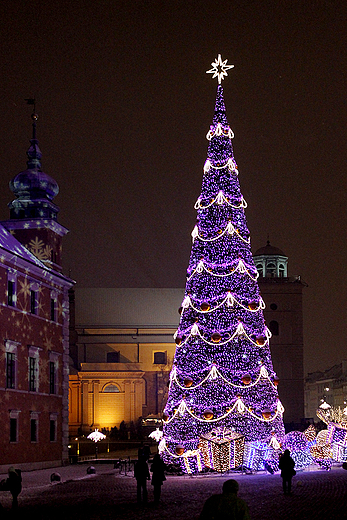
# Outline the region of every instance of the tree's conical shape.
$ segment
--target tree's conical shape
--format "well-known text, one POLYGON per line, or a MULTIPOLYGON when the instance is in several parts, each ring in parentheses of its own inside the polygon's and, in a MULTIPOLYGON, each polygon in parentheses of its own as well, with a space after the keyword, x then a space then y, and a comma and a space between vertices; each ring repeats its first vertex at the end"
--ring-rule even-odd
POLYGON ((197 222, 192 233, 192 247, 180 322, 175 338, 177 346, 172 370, 170 376, 170 385, 167 403, 163 414, 164 432, 160 447, 167 461, 181 462, 184 470, 201 470, 206 460, 206 445, 214 439, 225 438, 230 450, 238 438, 247 442, 260 441, 268 443, 281 440, 284 434, 283 419, 283 408, 279 400, 277 390, 278 379, 273 369, 269 344, 271 334, 264 322, 263 310, 265 306, 259 292, 257 273, 251 253, 250 236, 247 226, 245 214, 246 203, 241 193, 238 178, 238 171, 231 142, 233 135, 227 120, 222 86, 218 85, 213 123, 207 135, 209 141, 208 154, 204 169, 201 193, 195 205, 197 212, 197 222))

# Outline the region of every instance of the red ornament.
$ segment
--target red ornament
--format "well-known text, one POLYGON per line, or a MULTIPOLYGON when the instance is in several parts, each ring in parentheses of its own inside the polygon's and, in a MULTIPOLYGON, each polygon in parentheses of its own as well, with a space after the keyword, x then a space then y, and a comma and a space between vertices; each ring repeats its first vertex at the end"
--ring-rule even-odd
POLYGON ((251 375, 247 373, 242 376, 242 382, 246 385, 250 384, 252 380, 251 375))
POLYGON ((190 387, 192 386, 193 382, 194 381, 190 378, 188 377, 184 379, 184 383, 185 387, 189 388, 190 387))
POLYGON ((203 412, 203 416, 206 420, 210 420, 214 418, 213 417, 214 415, 212 410, 208 409, 207 409, 203 412))
POLYGON ((168 421, 169 417, 166 413, 163 413, 163 421, 166 422, 168 421))
POLYGON ((262 346, 266 343, 266 338, 263 336, 257 336, 256 341, 257 345, 262 346))
POLYGON ((179 345, 180 345, 182 341, 182 337, 180 336, 176 336, 175 341, 176 344, 179 345))
POLYGON ((262 415, 264 419, 269 420, 271 417, 271 410, 267 409, 265 409, 262 411, 262 415))
POLYGON ((182 454, 183 456, 184 451, 185 451, 183 446, 181 445, 177 445, 175 449, 177 455, 181 456, 182 454))
POLYGON ((248 308, 251 310, 256 310, 258 307, 258 303, 254 301, 252 303, 251 301, 248 305, 248 308))
POLYGON ((212 334, 211 338, 214 343, 218 343, 220 342, 222 338, 220 334, 217 332, 216 332, 212 334))
POLYGON ((206 312, 207 311, 210 309, 210 306, 208 302, 204 302, 200 304, 202 305, 200 306, 202 311, 206 312))

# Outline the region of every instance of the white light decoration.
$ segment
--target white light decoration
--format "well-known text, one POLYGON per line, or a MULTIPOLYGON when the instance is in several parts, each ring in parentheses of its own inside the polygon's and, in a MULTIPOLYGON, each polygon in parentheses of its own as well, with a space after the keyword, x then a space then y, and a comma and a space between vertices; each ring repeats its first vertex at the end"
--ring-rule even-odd
POLYGON ((159 428, 152 432, 147 436, 153 439, 157 442, 158 442, 162 439, 163 435, 163 431, 159 430, 159 428))
POLYGON ((213 75, 212 78, 213 79, 218 76, 218 83, 221 84, 221 82, 224 78, 224 76, 228 76, 227 70, 228 70, 234 67, 234 65, 227 65, 227 60, 222 61, 221 54, 218 54, 218 58, 216 58, 214 62, 211 63, 212 67, 213 68, 205 72, 213 75))
POLYGON ((204 165, 204 173, 210 172, 209 171, 211 166, 211 162, 208 160, 207 159, 204 165))
POLYGON ((95 431, 90 434, 87 438, 95 442, 96 443, 106 438, 106 435, 105 435, 97 429, 95 429, 95 431))

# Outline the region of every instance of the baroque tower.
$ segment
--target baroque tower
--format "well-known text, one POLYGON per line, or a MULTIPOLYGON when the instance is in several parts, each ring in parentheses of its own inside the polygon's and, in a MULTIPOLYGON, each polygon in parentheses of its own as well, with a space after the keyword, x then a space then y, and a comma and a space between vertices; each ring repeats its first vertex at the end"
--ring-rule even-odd
POLYGON ((10 213, 10 219, 2 222, 5 228, 40 260, 49 267, 57 271, 62 271, 62 238, 69 232, 66 228, 57 222, 58 206, 52 201, 59 191, 58 183, 43 171, 41 165, 42 154, 39 147, 36 135, 36 126, 38 117, 34 110, 32 114, 32 136, 27 154, 27 169, 21 172, 10 181, 10 188, 16 198, 9 203, 10 213))

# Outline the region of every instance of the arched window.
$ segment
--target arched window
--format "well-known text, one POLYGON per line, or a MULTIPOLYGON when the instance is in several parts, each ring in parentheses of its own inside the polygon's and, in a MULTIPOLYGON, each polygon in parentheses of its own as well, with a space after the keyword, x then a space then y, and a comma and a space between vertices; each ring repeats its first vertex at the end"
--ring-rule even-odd
POLYGON ((279 335, 279 325, 277 321, 273 320, 269 322, 269 330, 271 331, 272 335, 277 336, 279 335))
POLYGON ((275 277, 276 275, 276 265, 273 263, 268 263, 266 267, 266 276, 269 277, 275 277))
POLYGON ((256 266, 258 273, 259 277, 263 277, 263 264, 259 263, 256 266))
POLYGON ((119 387, 114 383, 109 383, 104 386, 103 391, 105 393, 119 393, 120 391, 119 387))
POLYGON ((279 264, 279 268, 278 266, 279 272, 279 277, 284 277, 285 269, 285 268, 283 264, 279 264))

